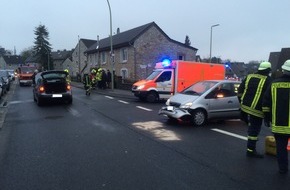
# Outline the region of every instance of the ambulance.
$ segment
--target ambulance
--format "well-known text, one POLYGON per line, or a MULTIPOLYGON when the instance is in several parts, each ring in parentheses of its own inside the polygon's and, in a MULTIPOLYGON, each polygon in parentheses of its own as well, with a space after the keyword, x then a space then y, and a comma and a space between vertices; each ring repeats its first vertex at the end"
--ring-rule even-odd
POLYGON ((181 91, 196 82, 204 80, 225 80, 225 66, 222 64, 207 63, 199 62, 176 60, 166 60, 156 63, 155 67, 153 71, 146 79, 138 81, 132 85, 132 93, 141 100, 144 101, 150 102, 152 103, 162 99, 167 99, 176 93, 181 91))

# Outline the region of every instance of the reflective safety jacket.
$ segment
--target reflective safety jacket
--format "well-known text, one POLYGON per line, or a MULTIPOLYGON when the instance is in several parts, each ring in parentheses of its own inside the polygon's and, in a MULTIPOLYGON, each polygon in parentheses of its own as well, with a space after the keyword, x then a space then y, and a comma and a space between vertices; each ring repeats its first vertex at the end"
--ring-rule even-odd
POLYGON ((286 75, 283 75, 283 76, 274 80, 266 91, 265 94, 262 106, 265 116, 268 120, 272 122, 272 132, 274 133, 285 134, 290 134, 290 76, 286 75))
POLYGON ((271 81, 271 79, 269 76, 258 71, 258 72, 254 74, 250 74, 244 79, 239 87, 238 92, 238 98, 240 99, 241 105, 241 110, 244 112, 257 117, 264 118, 264 115, 262 109, 262 102, 263 96, 265 92, 271 81))

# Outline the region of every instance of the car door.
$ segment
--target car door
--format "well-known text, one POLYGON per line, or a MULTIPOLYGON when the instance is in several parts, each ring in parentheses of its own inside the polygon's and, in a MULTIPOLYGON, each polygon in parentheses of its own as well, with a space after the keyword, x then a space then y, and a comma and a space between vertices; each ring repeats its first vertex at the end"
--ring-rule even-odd
POLYGON ((166 99, 170 97, 172 92, 173 82, 172 70, 169 70, 162 72, 156 80, 156 87, 160 96, 160 98, 166 98, 166 99))
POLYGON ((208 114, 209 112, 209 117, 214 118, 238 118, 240 114, 240 105, 237 96, 237 91, 236 91, 238 83, 223 83, 213 90, 213 92, 209 98, 209 109, 208 114))

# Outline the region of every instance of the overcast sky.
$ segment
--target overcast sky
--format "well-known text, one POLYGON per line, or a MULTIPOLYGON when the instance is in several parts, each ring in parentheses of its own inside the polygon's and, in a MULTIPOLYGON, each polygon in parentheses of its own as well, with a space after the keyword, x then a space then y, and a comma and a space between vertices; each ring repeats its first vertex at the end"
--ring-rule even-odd
MULTIPOLYGON (((109 0, 111 6, 113 26, 113 34, 119 26, 121 32, 149 23, 154 21, 171 39, 184 43, 186 34, 188 35, 192 46, 198 49, 197 54, 204 58, 209 57, 210 51, 210 33, 212 25, 219 24, 219 26, 213 28, 212 53, 212 57, 216 56, 222 59, 229 59, 232 61, 238 61, 247 62, 253 60, 261 61, 268 60, 270 52, 280 51, 281 48, 290 47, 290 0, 255 0, 109 0)), ((53 51, 67 49, 75 48, 78 41, 78 35, 81 38, 96 40, 98 35, 102 38, 108 37, 110 30, 110 21, 109 10, 107 0, 49 0, 45 1, 39 0, 11 0, 7 1, 1 0, 0 23, 0 45, 8 50, 13 50, 15 46, 18 55, 23 50, 34 45, 34 29, 41 24, 47 27, 53 51)))

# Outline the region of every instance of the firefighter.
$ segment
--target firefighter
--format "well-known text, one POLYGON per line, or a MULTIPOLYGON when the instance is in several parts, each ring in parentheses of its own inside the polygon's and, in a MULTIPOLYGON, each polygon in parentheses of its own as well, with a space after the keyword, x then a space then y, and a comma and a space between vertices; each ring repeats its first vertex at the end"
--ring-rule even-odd
POLYGON ((68 69, 64 69, 64 70, 67 74, 66 80, 69 84, 71 81, 69 73, 69 70, 68 69))
POLYGON ((270 73, 271 73, 271 62, 261 62, 257 72, 253 74, 249 74, 242 82, 238 90, 238 97, 240 101, 241 105, 241 110, 248 125, 247 148, 246 155, 249 157, 259 158, 263 158, 263 155, 258 153, 256 150, 256 145, 263 121, 264 115, 262 109, 262 100, 265 92, 271 81, 270 73))
POLYGON ((94 67, 91 71, 90 77, 91 81, 91 84, 92 88, 95 88, 95 86, 97 82, 96 74, 97 76, 97 71, 94 67))
POLYGON ((263 101, 262 108, 265 115, 265 121, 267 125, 272 127, 272 131, 274 135, 276 143, 277 158, 279 171, 282 175, 288 172, 288 155, 287 148, 288 140, 290 137, 290 106, 289 108, 290 102, 290 60, 287 60, 282 66, 283 74, 282 76, 272 81, 271 85, 267 89, 263 101))
POLYGON ((85 90, 86 90, 86 95, 90 95, 90 91, 92 87, 92 83, 89 75, 88 74, 84 74, 83 82, 85 90))
POLYGON ((97 86, 100 90, 102 87, 101 80, 102 82, 102 77, 103 71, 102 73, 103 69, 101 68, 100 67, 97 71, 96 75, 97 85, 97 86))

